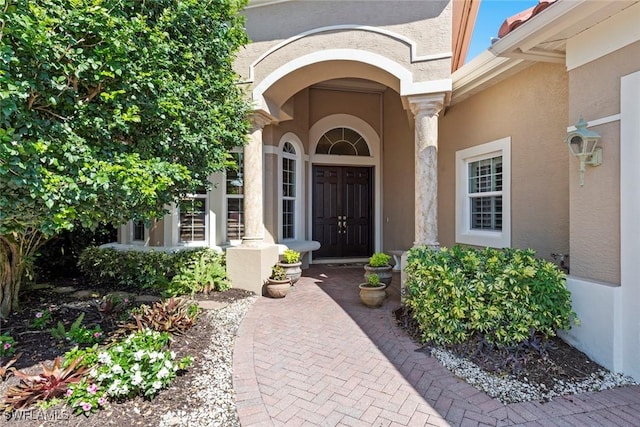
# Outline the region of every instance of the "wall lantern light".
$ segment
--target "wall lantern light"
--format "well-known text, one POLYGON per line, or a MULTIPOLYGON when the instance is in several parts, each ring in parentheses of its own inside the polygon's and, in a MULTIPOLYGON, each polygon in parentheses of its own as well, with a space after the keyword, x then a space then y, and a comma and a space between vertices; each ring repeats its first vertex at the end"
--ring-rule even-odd
POLYGON ((584 186, 584 176, 586 169, 586 165, 597 166, 602 163, 602 147, 597 146, 601 136, 595 132, 587 129, 587 124, 581 116, 573 131, 568 132, 566 140, 572 155, 580 160, 580 187, 584 186))

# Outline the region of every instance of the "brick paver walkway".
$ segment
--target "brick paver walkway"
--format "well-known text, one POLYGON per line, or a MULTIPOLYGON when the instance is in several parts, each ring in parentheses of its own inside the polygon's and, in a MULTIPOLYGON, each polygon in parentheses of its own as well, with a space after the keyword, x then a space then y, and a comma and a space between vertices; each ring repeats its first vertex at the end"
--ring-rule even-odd
POLYGON ((434 359, 424 353, 393 323, 392 310, 399 306, 398 286, 399 276, 395 276, 390 296, 381 309, 369 309, 360 304, 357 286, 362 280, 362 268, 312 266, 285 299, 260 298, 248 312, 239 329, 234 352, 234 386, 237 393, 238 412, 242 426, 337 426, 478 426, 515 425, 538 426, 640 426, 640 387, 629 387, 564 397, 546 403, 532 402, 504 405, 453 376, 434 359))

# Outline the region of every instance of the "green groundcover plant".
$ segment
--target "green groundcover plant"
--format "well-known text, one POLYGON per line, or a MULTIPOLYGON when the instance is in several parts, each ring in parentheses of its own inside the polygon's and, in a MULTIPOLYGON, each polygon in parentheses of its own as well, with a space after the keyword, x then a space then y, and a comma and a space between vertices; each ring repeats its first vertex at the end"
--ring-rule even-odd
POLYGON ((536 335, 547 337, 555 336, 557 330, 568 329, 576 316, 571 309, 570 294, 565 285, 564 274, 555 264, 535 257, 534 250, 506 249, 475 249, 456 246, 449 249, 435 251, 426 247, 414 248, 409 251, 407 266, 407 286, 406 303, 420 327, 423 340, 439 344, 457 344, 478 336, 492 344, 505 347, 517 345, 536 335))
POLYGON ((154 397, 159 391, 169 386, 176 376, 178 371, 185 369, 192 364, 191 356, 176 360, 176 353, 169 350, 170 334, 147 329, 130 335, 121 342, 101 351, 93 347, 83 350, 74 349, 66 358, 82 358, 90 361, 89 375, 79 382, 69 386, 64 397, 76 413, 91 413, 101 408, 108 400, 121 400, 139 395, 149 399, 154 397))

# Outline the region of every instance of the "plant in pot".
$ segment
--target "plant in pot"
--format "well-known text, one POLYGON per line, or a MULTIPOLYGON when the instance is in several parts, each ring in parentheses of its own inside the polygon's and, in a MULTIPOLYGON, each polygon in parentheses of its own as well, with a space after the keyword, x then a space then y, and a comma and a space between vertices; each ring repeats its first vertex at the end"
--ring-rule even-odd
POLYGON ((371 308, 380 307, 386 297, 385 284, 381 282, 379 276, 372 272, 367 278, 367 282, 363 283, 359 285, 360 293, 360 297, 363 304, 371 308))
POLYGON ((371 256, 369 260, 369 264, 364 265, 364 269, 365 271, 364 276, 366 280, 370 276, 368 275, 374 274, 378 275, 379 279, 387 286, 391 284, 392 278, 392 266, 389 264, 390 256, 384 253, 380 252, 376 252, 371 256))
POLYGON ((277 265, 284 268, 286 272, 286 276, 290 278, 292 285, 296 283, 301 276, 302 271, 300 257, 301 253, 291 249, 286 249, 283 254, 282 259, 277 265))
POLYGON ((284 268, 276 264, 272 267, 272 271, 271 275, 268 279, 266 286, 266 290, 268 295, 273 298, 282 298, 286 296, 291 286, 291 280, 286 276, 286 272, 284 268))

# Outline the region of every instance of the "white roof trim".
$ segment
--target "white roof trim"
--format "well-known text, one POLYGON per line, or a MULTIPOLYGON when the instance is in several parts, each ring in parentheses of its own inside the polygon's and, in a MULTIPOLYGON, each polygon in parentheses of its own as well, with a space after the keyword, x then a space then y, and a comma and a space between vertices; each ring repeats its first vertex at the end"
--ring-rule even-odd
POLYGON ((487 50, 457 70, 452 75, 452 105, 468 97, 484 86, 489 86, 493 80, 497 79, 501 75, 517 67, 525 67, 529 64, 523 59, 515 58, 496 57, 491 51, 487 50))

